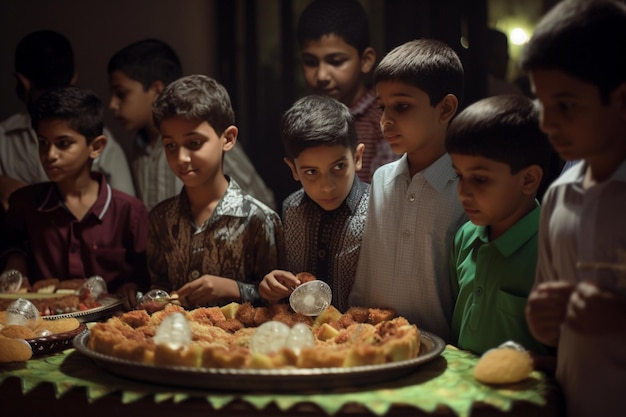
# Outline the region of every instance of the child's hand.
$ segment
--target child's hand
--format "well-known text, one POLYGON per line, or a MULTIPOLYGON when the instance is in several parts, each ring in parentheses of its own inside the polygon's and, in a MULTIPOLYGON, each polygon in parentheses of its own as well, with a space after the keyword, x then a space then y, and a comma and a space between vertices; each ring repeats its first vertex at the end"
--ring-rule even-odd
POLYGON ((623 299, 618 298, 614 293, 605 290, 589 282, 581 282, 576 287, 570 299, 567 310, 566 324, 579 333, 593 334, 617 332, 621 331, 625 333, 626 311, 626 304, 623 299))
POLYGON ((236 281, 228 278, 211 275, 204 275, 182 286, 177 292, 181 299, 186 299, 189 306, 201 306, 214 305, 227 300, 231 301, 240 299, 240 295, 239 288, 236 281))
POLYGON ((136 293, 137 295, 138 288, 137 284, 128 282, 119 287, 116 293, 124 300, 124 305, 125 309, 129 310, 135 307, 137 304, 136 293))
POLYGON ((259 285, 259 294, 265 299, 270 302, 275 302, 290 295, 294 288, 301 284, 300 282, 292 272, 281 270, 274 270, 267 274, 259 285))
POLYGON ((570 296, 575 287, 570 283, 562 281, 555 281, 553 282, 546 282, 539 285, 531 292, 528 299, 526 309, 526 317, 530 331, 541 343, 553 347, 557 346, 560 334, 560 327, 565 319, 570 296))

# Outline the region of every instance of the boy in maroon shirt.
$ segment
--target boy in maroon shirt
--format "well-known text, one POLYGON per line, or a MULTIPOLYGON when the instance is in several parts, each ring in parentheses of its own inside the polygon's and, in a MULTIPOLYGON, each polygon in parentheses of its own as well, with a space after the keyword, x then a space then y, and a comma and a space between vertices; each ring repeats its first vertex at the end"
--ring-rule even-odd
POLYGON ((103 123, 103 108, 100 100, 93 92, 77 87, 66 87, 45 92, 29 109, 33 128, 38 135, 40 161, 50 181, 24 187, 11 195, 5 221, 6 247, 2 254, 6 261, 6 269, 17 269, 28 277, 31 283, 44 279, 55 278, 63 280, 100 275, 107 281, 109 291, 127 297, 131 305, 135 304, 136 290, 146 290, 149 285, 145 256, 148 226, 147 211, 140 200, 111 188, 102 174, 91 172, 91 165, 104 149, 107 139, 102 135, 103 123))

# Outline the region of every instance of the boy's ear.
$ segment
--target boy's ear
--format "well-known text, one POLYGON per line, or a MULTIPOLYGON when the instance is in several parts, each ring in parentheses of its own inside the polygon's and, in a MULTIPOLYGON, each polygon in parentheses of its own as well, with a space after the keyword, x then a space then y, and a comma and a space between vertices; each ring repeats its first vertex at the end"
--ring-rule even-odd
POLYGON ((526 195, 535 195, 541 183, 543 176, 543 171, 541 167, 537 165, 532 165, 525 168, 522 177, 522 192, 526 195))
POLYGON ((29 79, 19 72, 15 73, 15 74, 17 81, 21 86, 21 87, 25 93, 27 95, 31 89, 31 83, 29 79))
POLYGON ((439 104, 441 110, 440 115, 440 122, 448 124, 454 115, 455 115, 458 108, 458 100, 456 96, 452 94, 448 94, 443 98, 439 104))
POLYGON ((90 157, 93 161, 94 160, 99 156, 100 156, 106 146, 107 140, 106 136, 102 135, 99 136, 93 139, 90 145, 91 150, 90 153, 90 157))
POLYGON ((235 125, 231 125, 224 130, 221 137, 225 140, 222 148, 224 152, 228 152, 234 147, 237 140, 238 133, 238 129, 235 125))
POLYGON ((376 54, 375 50, 371 47, 367 47, 363 52, 361 56, 361 72, 364 74, 368 74, 373 68, 375 64, 376 60, 376 54))
POLYGON ((290 169, 294 180, 296 181, 300 181, 294 161, 293 161, 286 157, 284 157, 283 160, 288 166, 290 169))
POLYGON ((150 89, 151 89, 158 95, 164 90, 165 86, 165 84, 160 80, 156 80, 151 84, 150 89))
POLYGON ((362 167, 362 162, 363 162, 362 158, 365 147, 365 144, 361 143, 359 143, 354 154, 355 169, 356 171, 360 171, 362 167))

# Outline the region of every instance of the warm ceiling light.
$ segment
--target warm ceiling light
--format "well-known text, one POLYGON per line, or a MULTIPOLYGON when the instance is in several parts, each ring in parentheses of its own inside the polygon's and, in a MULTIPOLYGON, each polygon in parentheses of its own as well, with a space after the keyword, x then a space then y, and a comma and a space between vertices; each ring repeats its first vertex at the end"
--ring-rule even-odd
POLYGON ((529 37, 525 30, 521 28, 515 28, 511 30, 509 37, 512 44, 517 45, 521 45, 525 43, 529 40, 529 37))

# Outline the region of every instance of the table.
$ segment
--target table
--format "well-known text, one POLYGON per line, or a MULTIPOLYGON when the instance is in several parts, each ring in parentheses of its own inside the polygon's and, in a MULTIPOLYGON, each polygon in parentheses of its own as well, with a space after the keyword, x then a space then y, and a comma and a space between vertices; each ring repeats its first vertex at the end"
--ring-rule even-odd
POLYGON ((118 377, 101 368, 89 358, 72 349, 52 355, 32 359, 28 362, 0 365, 0 397, 5 408, 25 411, 24 416, 82 416, 147 415, 151 417, 170 416, 176 413, 186 417, 205 416, 336 416, 340 417, 445 415, 462 417, 507 415, 564 416, 561 394, 553 380, 538 372, 534 372, 529 379, 519 384, 497 388, 480 384, 473 379, 472 370, 477 358, 471 353, 447 345, 441 357, 418 368, 411 374, 390 382, 361 387, 346 387, 339 390, 319 390, 307 393, 277 394, 208 391, 160 385, 118 377))

